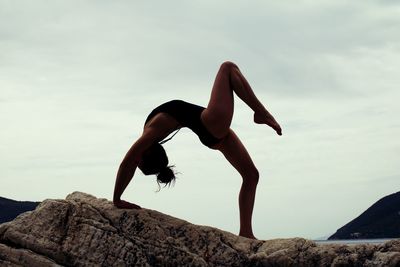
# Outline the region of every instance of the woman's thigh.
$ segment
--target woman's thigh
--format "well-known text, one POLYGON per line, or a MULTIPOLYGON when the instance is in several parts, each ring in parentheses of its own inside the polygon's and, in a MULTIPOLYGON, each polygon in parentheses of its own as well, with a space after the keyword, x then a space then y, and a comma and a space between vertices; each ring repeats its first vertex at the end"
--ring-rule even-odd
POLYGON ((233 91, 231 87, 230 74, 233 68, 237 67, 234 63, 230 62, 224 62, 221 66, 218 72, 213 85, 211 94, 209 102, 206 108, 201 115, 202 121, 206 127, 215 137, 220 138, 224 137, 229 131, 233 115, 234 108, 233 91))
POLYGON ((218 150, 220 150, 225 157, 231 164, 241 175, 243 179, 258 179, 258 171, 251 158, 247 150, 239 138, 231 128, 228 134, 220 144, 218 144, 218 150))

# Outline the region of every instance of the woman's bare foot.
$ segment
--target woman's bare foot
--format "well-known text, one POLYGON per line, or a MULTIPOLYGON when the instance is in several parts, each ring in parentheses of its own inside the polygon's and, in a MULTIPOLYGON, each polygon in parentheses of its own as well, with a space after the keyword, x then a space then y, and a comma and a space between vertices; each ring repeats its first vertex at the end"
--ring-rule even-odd
POLYGON ((282 135, 282 130, 280 126, 276 121, 272 115, 267 112, 260 113, 256 112, 258 113, 254 113, 254 122, 258 124, 266 124, 271 127, 276 131, 278 135, 282 135))
POLYGON ((114 200, 113 202, 116 207, 122 209, 141 209, 141 207, 133 203, 128 202, 123 200, 114 200))
POLYGON ((258 240, 253 234, 249 234, 239 233, 239 236, 245 237, 251 239, 258 240))

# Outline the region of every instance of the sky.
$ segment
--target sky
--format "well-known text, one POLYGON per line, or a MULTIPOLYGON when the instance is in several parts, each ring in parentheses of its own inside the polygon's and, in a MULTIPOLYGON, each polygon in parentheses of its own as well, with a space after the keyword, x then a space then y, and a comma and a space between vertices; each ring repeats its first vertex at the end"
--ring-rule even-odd
MULTIPOLYGON (((50 198, 62 199, 76 190, 111 200, 117 170, 122 159, 129 148, 141 134, 145 119, 152 109, 166 101, 180 99, 203 106, 207 105, 215 75, 222 63, 228 60, 237 64, 260 100, 283 127, 283 136, 279 137, 270 127, 252 123, 253 112, 236 96, 232 127, 245 145, 260 173, 253 218, 254 233, 258 239, 301 237, 317 239, 329 235, 359 215, 380 198, 399 191, 400 121, 399 89, 400 79, 400 3, 393 1, 293 1, 102 1, 14 1, 0 0, 0 196, 20 200, 40 201, 50 198)), ((201 144, 196 135, 186 128, 165 145, 170 161, 179 173, 175 186, 158 191, 154 176, 145 176, 138 170, 123 196, 126 200, 197 224, 211 226, 237 234, 239 229, 238 193, 243 180, 218 151, 211 150, 201 144)))

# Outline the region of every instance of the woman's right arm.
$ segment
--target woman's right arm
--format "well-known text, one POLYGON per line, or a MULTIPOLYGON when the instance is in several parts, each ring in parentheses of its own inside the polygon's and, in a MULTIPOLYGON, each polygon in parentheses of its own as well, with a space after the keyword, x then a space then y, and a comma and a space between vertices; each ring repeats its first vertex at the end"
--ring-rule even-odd
POLYGON ((154 131, 148 128, 143 134, 131 147, 122 161, 119 168, 116 179, 113 198, 113 202, 116 207, 121 208, 136 209, 140 209, 140 206, 123 200, 121 200, 121 196, 130 182, 141 159, 142 153, 155 141, 157 137, 154 131))

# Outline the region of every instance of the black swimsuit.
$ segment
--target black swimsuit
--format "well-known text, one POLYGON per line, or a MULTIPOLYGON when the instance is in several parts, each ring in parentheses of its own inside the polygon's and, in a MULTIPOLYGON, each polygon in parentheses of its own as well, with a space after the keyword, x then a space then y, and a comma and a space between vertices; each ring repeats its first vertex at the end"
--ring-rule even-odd
POLYGON ((222 140, 215 137, 206 129, 201 120, 201 112, 206 108, 193 104, 180 100, 172 100, 161 105, 156 108, 150 113, 145 122, 145 124, 157 114, 161 112, 167 113, 177 120, 180 125, 184 127, 187 127, 197 134, 201 142, 206 146, 210 147, 218 143, 222 140))

